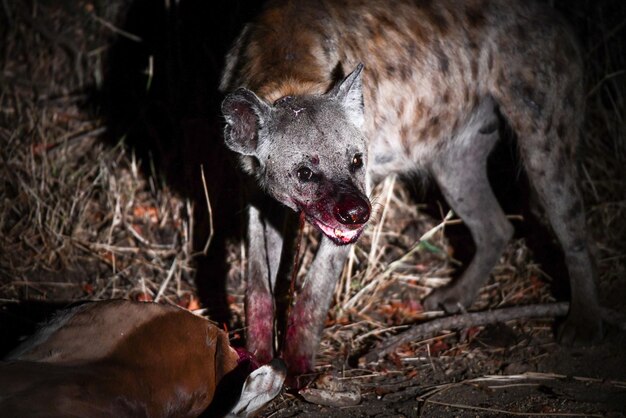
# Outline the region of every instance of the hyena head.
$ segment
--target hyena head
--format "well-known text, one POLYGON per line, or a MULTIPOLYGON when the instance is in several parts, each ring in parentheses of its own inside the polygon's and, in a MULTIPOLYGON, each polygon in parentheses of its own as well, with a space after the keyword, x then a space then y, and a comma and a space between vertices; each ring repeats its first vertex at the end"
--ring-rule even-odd
POLYGON ((275 199, 296 211, 303 211, 308 221, 314 225, 337 244, 348 244, 357 240, 370 216, 371 205, 365 194, 367 179, 367 143, 361 129, 364 121, 361 77, 362 65, 359 65, 354 71, 325 95, 286 96, 269 105, 249 90, 241 88, 228 95, 221 106, 226 120, 225 141, 227 146, 241 155, 244 170, 256 176, 261 186, 275 199))

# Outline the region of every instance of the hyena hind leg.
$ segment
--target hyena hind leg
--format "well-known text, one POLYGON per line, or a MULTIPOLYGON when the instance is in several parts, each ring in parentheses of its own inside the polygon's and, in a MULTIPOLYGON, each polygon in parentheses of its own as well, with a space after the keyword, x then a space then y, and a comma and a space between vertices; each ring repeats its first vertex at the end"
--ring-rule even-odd
POLYGON ((424 301, 425 308, 431 310, 442 308, 451 314, 470 306, 483 283, 484 284, 513 233, 513 228, 507 219, 495 197, 487 177, 487 159, 498 138, 497 120, 491 100, 486 100, 471 119, 462 134, 453 140, 448 147, 436 157, 431 168, 431 172, 447 202, 469 229, 476 247, 475 255, 467 268, 460 277, 450 285, 433 290, 424 301))
POLYGON ((602 326, 596 286, 596 273, 587 242, 586 223, 582 198, 577 183, 577 169, 573 152, 579 133, 576 124, 567 124, 563 122, 556 124, 558 128, 550 130, 545 134, 541 134, 539 130, 532 132, 517 132, 520 137, 520 150, 531 186, 536 192, 550 224, 563 250, 570 281, 570 310, 566 320, 559 329, 558 337, 561 342, 567 345, 600 341, 602 337, 602 326))

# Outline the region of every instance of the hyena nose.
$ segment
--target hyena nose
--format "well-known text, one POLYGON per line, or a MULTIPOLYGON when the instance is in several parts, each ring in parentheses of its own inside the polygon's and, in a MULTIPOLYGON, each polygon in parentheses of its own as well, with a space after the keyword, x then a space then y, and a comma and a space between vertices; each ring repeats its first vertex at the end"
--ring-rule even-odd
POLYGON ((338 199, 334 207, 334 214, 337 220, 343 224, 347 225, 362 224, 366 223, 370 215, 370 204, 367 199, 355 194, 343 194, 338 199))

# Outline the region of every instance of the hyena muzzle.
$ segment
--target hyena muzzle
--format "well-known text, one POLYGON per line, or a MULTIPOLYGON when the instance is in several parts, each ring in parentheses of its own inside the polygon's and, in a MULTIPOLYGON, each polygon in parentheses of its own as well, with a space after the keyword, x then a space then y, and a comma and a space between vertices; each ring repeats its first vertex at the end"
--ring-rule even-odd
POLYGON ((425 308, 454 312, 470 305, 514 231, 495 198, 487 178, 486 164, 503 122, 516 134, 520 156, 531 184, 564 251, 571 285, 571 308, 558 337, 565 343, 599 340, 602 332, 592 262, 586 239, 584 210, 577 180, 575 157, 583 112, 583 77, 580 51, 568 27, 551 8, 531 1, 501 0, 321 0, 300 1, 272 0, 256 20, 245 27, 227 57, 220 90, 230 92, 222 104, 226 145, 240 155, 244 171, 254 177, 266 197, 251 200, 248 215, 248 281, 246 299, 247 343, 262 362, 274 357, 274 289, 284 238, 276 220, 284 215, 264 199, 274 199, 292 210, 301 212, 324 236, 288 319, 283 356, 293 374, 310 370, 335 285, 348 252, 348 245, 356 241, 369 219, 371 207, 367 197, 372 185, 392 173, 428 173, 437 184, 449 204, 469 228, 477 251, 461 277, 450 285, 433 291, 424 301, 425 308))

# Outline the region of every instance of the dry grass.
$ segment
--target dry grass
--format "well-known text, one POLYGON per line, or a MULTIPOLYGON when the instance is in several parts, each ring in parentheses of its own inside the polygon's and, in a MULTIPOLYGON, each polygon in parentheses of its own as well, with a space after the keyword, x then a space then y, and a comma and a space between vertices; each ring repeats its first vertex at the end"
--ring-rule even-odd
MULTIPOLYGON (((96 11, 91 3, 34 3, 35 7, 3 2, 6 25, 2 30, 0 94, 0 299, 6 303, 32 299, 57 300, 117 297, 164 300, 188 306, 193 294, 194 261, 192 231, 193 205, 170 190, 157 174, 139 169, 139 163, 121 139, 115 147, 99 141, 107 126, 89 107, 88 92, 101 87, 103 59, 115 36, 126 36, 116 29, 128 4, 122 0, 96 11)), ((318 362, 321 368, 340 365, 375 342, 427 317, 418 301, 428 290, 448 282, 457 263, 443 233, 447 226, 461 221, 446 212, 436 219, 424 215, 399 182, 390 178, 375 190, 376 223, 370 226, 352 253, 334 294, 335 304, 328 318, 318 362)), ((626 261, 626 175, 626 58, 624 40, 626 10, 616 1, 597 6, 582 0, 570 9, 574 20, 584 26, 587 71, 588 111, 581 150, 583 182, 590 227, 596 245, 605 298, 610 304, 614 289, 623 289, 626 261)), ((476 303, 476 309, 551 300, 547 279, 522 241, 511 242, 476 303)), ((432 340, 419 342, 398 352, 395 364, 411 375, 413 359, 433 354, 482 356, 481 351, 471 344, 472 329, 464 339, 449 333, 432 340)), ((231 304, 235 317, 242 317, 242 281, 245 252, 240 242, 229 247, 231 304)), ((312 258, 318 237, 307 225, 303 248, 301 278, 312 258)), ((528 334, 550 332, 542 322, 519 325, 528 334)))
MULTIPOLYGON (((100 140, 107 129, 102 120, 92 114, 87 92, 102 82, 102 60, 112 39, 110 27, 103 25, 90 4, 64 5, 37 4, 29 11, 24 3, 9 7, 5 2, 11 20, 4 33, 4 57, 1 80, 0 111, 0 200, 0 296, 3 301, 97 299, 119 298, 164 299, 174 303, 191 298, 193 276, 190 220, 192 216, 192 205, 176 196, 151 173, 142 173, 133 154, 124 147, 123 140, 111 148, 100 140)), ((121 3, 105 9, 108 18, 117 19, 121 3)))
POLYGON ((624 34, 626 30, 626 5, 618 2, 606 2, 606 7, 598 7, 596 12, 586 20, 589 35, 585 44, 587 79, 587 109, 583 139, 581 149, 583 181, 583 190, 586 200, 590 230, 595 239, 598 250, 597 256, 603 282, 610 283, 624 281, 626 260, 626 177, 624 170, 626 159, 626 53, 626 45, 624 34))

